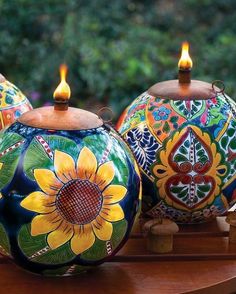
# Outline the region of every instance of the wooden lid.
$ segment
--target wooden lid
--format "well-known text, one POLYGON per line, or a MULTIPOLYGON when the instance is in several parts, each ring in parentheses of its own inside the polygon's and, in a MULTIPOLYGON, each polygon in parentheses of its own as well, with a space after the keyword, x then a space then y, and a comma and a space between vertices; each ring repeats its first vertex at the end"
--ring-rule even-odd
POLYGON ((103 125, 103 120, 96 115, 90 112, 80 109, 70 107, 65 110, 58 110, 51 106, 46 107, 42 107, 25 113, 17 120, 21 123, 28 126, 37 128, 59 130, 85 130, 99 127, 103 125))
POLYGON ((228 211, 227 217, 226 218, 226 222, 233 226, 236 226, 236 211, 228 211))
POLYGON ((204 100, 212 98, 216 96, 216 94, 221 92, 221 90, 217 87, 216 86, 209 83, 197 80, 193 80, 192 79, 190 83, 180 83, 179 80, 168 80, 170 81, 166 81, 158 83, 149 88, 148 93, 153 96, 156 97, 163 97, 168 99, 179 100, 204 100))
POLYGON ((154 235, 171 235, 177 233, 179 230, 179 228, 177 224, 169 219, 163 218, 165 219, 152 219, 145 223, 144 227, 144 231, 149 232, 154 235))
POLYGON ((69 101, 71 94, 70 87, 66 81, 66 77, 68 69, 66 65, 62 64, 60 67, 60 74, 61 80, 59 84, 53 94, 54 100, 54 106, 44 107, 40 108, 27 112, 21 116, 18 120, 21 123, 28 126, 37 128, 55 130, 86 130, 95 128, 99 127, 103 125, 103 120, 96 115, 90 112, 80 109, 69 107, 69 101))
POLYGON ((77 108, 69 107, 69 100, 71 95, 71 91, 69 86, 66 81, 67 67, 64 63, 60 67, 60 71, 61 81, 60 83, 54 92, 53 96, 54 98, 54 106, 44 107, 40 108, 27 112, 21 116, 18 120, 21 123, 28 126, 38 128, 56 130, 84 130, 91 129, 99 127, 103 125, 103 120, 93 113, 77 108))

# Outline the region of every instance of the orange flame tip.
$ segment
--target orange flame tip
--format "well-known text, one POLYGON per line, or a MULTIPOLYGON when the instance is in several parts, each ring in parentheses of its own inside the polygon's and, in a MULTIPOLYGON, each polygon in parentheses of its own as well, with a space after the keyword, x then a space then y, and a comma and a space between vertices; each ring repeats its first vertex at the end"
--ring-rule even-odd
POLYGON ((70 98, 71 94, 71 92, 70 87, 66 81, 67 71, 68 73, 68 67, 64 64, 63 63, 60 67, 60 75, 61 81, 59 85, 57 86, 56 90, 55 90, 53 95, 54 99, 64 100, 68 100, 70 98))
POLYGON ((182 50, 180 59, 178 63, 178 65, 179 69, 186 70, 190 70, 192 68, 193 64, 192 60, 189 54, 189 44, 188 42, 184 42, 182 45, 182 50))

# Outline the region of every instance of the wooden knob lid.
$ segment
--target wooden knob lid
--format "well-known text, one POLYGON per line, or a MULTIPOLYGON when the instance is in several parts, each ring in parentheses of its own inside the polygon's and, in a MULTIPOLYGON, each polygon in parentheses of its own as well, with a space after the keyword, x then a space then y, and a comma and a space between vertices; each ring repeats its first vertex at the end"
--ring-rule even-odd
POLYGON ((60 71, 61 81, 56 89, 53 94, 54 100, 54 106, 38 108, 24 114, 17 120, 23 124, 31 127, 47 129, 60 130, 85 130, 99 127, 103 125, 103 120, 96 115, 90 112, 80 109, 69 107, 69 101, 71 94, 70 87, 66 81, 67 67, 64 63, 60 67, 60 71))
POLYGON ((206 100, 212 98, 216 96, 216 92, 222 91, 218 88, 209 83, 197 80, 191 80, 191 82, 187 83, 180 83, 179 80, 168 80, 170 81, 166 81, 158 83, 149 88, 148 93, 153 96, 163 98, 177 100, 206 100))
POLYGON ((153 219, 145 223, 144 227, 144 231, 149 232, 154 235, 171 235, 176 234, 179 230, 179 228, 177 224, 169 219, 160 219, 162 220, 157 219, 153 219))
POLYGON ((44 107, 32 110, 23 114, 18 120, 21 123, 28 126, 37 128, 59 130, 83 130, 95 128, 99 127, 103 125, 103 120, 95 114, 85 110, 71 107, 64 111, 57 110, 52 106, 44 107))

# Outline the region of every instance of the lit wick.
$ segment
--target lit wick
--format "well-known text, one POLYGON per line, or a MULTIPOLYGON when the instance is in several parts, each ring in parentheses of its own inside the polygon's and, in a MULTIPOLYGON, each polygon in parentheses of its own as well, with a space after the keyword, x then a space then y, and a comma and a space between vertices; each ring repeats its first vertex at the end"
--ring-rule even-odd
POLYGON ((182 48, 181 57, 178 64, 179 70, 178 79, 179 77, 179 83, 191 83, 191 70, 193 63, 191 58, 189 55, 189 44, 188 42, 184 42, 182 45, 182 48))
POLYGON ((54 92, 53 96, 55 101, 54 109, 63 111, 68 109, 69 101, 69 99, 71 95, 71 91, 69 86, 66 81, 66 77, 68 69, 66 65, 64 64, 63 63, 60 67, 60 73, 61 81, 60 83, 54 92))

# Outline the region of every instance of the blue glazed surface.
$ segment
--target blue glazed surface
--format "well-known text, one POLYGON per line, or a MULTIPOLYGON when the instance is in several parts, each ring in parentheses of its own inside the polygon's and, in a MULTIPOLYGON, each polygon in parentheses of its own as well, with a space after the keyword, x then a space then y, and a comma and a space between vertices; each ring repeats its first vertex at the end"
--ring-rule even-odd
MULTIPOLYGON (((17 122, 0 133, 1 146, 0 151, 0 202, 0 233, 2 240, 0 240, 0 252, 10 257, 20 266, 32 272, 47 275, 70 275, 78 273, 103 262, 113 255, 123 246, 130 232, 139 205, 140 177, 132 154, 126 144, 110 126, 105 125, 101 127, 89 130, 71 131, 58 131, 32 128, 17 122), (119 216, 114 213, 108 217, 109 227, 113 229, 108 240, 109 233, 104 229, 103 234, 99 232, 95 235, 95 230, 91 233, 89 228, 88 234, 94 234, 95 238, 93 244, 78 254, 79 250, 77 245, 72 246, 72 241, 76 234, 76 227, 84 231, 91 224, 68 223, 68 219, 63 219, 64 223, 68 224, 67 230, 72 230, 70 239, 57 247, 49 242, 49 236, 53 231, 46 233, 34 232, 32 221, 40 215, 51 214, 36 212, 27 201, 34 192, 40 193, 49 199, 51 195, 46 195, 41 182, 37 179, 35 171, 47 170, 56 174, 55 161, 56 152, 60 152, 61 156, 73 159, 75 163, 79 161, 78 156, 86 149, 96 158, 98 166, 96 177, 100 167, 110 164, 110 168, 114 175, 101 190, 103 194, 111 186, 123 191, 120 198, 106 205, 103 197, 103 203, 97 216, 101 216, 101 211, 106 208, 117 207, 119 216)), ((74 185, 82 185, 82 180, 77 176, 76 180, 70 180, 59 188, 54 202, 56 213, 58 208, 56 205, 64 187, 70 185, 74 181, 74 185)), ((60 218, 70 204, 70 195, 64 191, 63 197, 67 197, 67 202, 59 202, 64 210, 60 212, 60 218)), ((89 189, 100 186, 86 180, 89 189)), ((83 212, 78 212, 74 219, 83 218, 83 212)), ((93 214, 94 208, 87 213, 93 214)), ((77 197, 72 191, 71 197, 77 197)), ((91 198, 92 204, 96 199, 91 198)), ((58 232, 59 228, 54 230, 58 232)))

